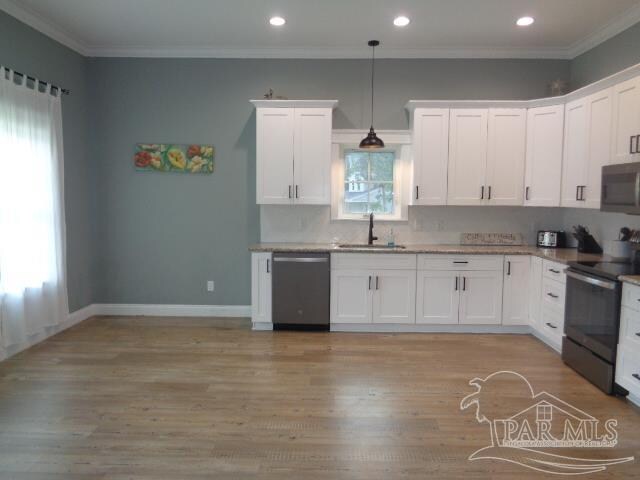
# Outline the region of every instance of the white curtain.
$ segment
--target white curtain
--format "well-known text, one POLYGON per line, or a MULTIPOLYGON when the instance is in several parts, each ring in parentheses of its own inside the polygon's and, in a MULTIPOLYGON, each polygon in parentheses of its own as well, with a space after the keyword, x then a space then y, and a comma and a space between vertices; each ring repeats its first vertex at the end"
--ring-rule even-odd
POLYGON ((12 71, 0 67, 0 345, 6 347, 30 343, 31 336, 45 334, 49 328, 58 325, 68 318, 68 306, 65 269, 65 224, 64 213, 62 125, 60 92, 53 96, 49 85, 44 93, 28 85, 24 75, 17 85, 12 71))

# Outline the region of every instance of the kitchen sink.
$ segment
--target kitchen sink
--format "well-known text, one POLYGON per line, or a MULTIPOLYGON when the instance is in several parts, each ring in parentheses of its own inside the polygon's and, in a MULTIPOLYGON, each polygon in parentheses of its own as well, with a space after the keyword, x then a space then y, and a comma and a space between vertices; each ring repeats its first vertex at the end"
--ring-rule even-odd
POLYGON ((339 244, 337 248, 350 248, 383 249, 402 249, 407 248, 403 245, 397 245, 391 246, 380 244, 375 244, 371 245, 365 244, 339 244))

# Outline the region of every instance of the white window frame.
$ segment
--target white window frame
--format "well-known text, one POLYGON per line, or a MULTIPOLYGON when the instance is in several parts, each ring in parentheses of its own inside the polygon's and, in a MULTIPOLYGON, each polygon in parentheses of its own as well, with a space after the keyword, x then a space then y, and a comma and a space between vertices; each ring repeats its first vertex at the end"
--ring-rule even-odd
MULTIPOLYGON (((395 152, 393 188, 394 212, 390 214, 375 214, 375 218, 382 221, 408 221, 408 204, 409 178, 411 155, 410 135, 408 131, 378 131, 378 136, 385 141, 385 148, 380 151, 395 152)), ((352 214, 344 211, 345 160, 345 151, 358 150, 359 141, 368 133, 363 130, 334 130, 332 138, 332 163, 331 176, 332 180, 331 197, 331 220, 368 221, 368 214, 352 214)))

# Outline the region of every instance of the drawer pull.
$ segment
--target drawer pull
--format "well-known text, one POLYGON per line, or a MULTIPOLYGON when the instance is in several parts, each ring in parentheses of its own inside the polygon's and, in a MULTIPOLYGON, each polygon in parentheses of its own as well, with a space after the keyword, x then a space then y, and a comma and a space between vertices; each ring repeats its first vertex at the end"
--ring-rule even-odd
POLYGON ((639 337, 640 337, 640 332, 636 332, 635 335, 639 337))
POLYGON ((559 298, 559 296, 552 293, 547 293, 548 296, 555 299, 559 298))
POLYGON ((632 376, 636 379, 640 381, 640 375, 636 373, 632 374, 632 376))
POLYGON ((550 268, 549 271, 555 274, 559 274, 562 273, 558 270, 550 268))
POLYGON ((551 328, 553 329, 557 329, 557 326, 556 326, 552 324, 547 322, 546 325, 551 328))
POLYGON ((454 264, 467 264, 470 262, 466 261, 453 261, 454 264))

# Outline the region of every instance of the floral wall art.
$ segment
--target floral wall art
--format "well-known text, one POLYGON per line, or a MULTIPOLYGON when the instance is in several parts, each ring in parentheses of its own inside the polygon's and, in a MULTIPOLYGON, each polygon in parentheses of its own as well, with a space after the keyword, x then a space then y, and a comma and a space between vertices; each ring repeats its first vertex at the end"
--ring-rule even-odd
POLYGON ((145 171, 174 172, 209 174, 213 172, 214 164, 214 147, 211 145, 189 145, 167 144, 137 144, 134 159, 134 164, 137 171, 145 171))

